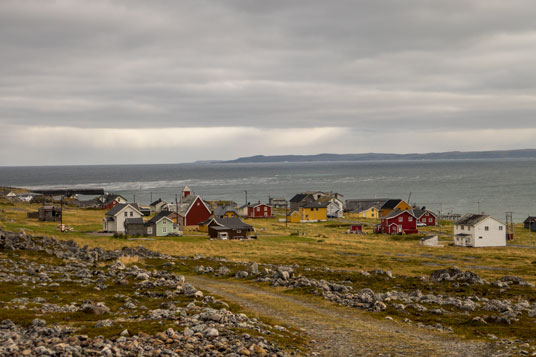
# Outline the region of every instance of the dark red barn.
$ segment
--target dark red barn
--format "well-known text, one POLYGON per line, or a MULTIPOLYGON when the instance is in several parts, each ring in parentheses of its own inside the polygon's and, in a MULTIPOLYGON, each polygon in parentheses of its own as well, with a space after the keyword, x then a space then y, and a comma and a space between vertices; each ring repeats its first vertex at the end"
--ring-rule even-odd
POLYGON ((412 211, 406 210, 403 211, 399 210, 394 210, 386 216, 381 219, 381 232, 387 234, 409 234, 418 233, 417 224, 417 219, 412 211))
POLYGON ((194 226, 209 219, 211 215, 211 210, 205 202, 198 196, 188 196, 181 204, 181 208, 179 212, 179 224, 183 226, 194 226))

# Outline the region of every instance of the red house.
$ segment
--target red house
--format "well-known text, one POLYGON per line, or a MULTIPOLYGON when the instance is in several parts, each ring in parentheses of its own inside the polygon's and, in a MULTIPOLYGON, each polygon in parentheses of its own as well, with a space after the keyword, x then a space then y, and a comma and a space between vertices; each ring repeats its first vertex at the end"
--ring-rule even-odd
POLYGON ((207 204, 203 201, 199 195, 188 195, 185 199, 181 200, 178 215, 179 213, 179 225, 184 226, 194 226, 209 219, 211 215, 211 210, 207 204))
POLYGON ((437 215, 433 212, 423 208, 424 209, 415 209, 413 210, 414 214, 417 219, 419 225, 422 226, 436 226, 437 222, 437 215))
POLYGON ((251 205, 242 206, 242 214, 248 218, 263 218, 272 217, 272 206, 263 203, 259 203, 251 205))
POLYGON ((348 233, 358 234, 362 234, 363 232, 363 224, 361 223, 351 223, 349 227, 348 233))
POLYGON ((413 212, 408 210, 394 210, 386 216, 381 219, 381 225, 380 227, 381 233, 390 234, 409 234, 418 233, 417 224, 417 219, 413 212))

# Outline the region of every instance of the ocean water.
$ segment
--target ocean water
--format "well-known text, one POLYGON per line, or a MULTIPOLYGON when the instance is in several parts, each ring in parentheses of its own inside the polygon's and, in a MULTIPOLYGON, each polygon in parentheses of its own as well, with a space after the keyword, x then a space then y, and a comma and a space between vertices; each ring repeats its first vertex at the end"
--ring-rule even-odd
POLYGON ((493 160, 398 161, 346 162, 324 163, 199 164, 68 166, 18 167, 0 167, 0 185, 38 189, 75 187, 86 188, 103 188, 107 191, 121 194, 131 201, 147 204, 159 198, 173 202, 183 186, 187 185, 194 191, 207 199, 217 199, 234 200, 240 204, 245 203, 246 190, 248 202, 267 201, 269 196, 290 198, 296 193, 309 190, 332 191, 342 193, 345 198, 374 198, 379 197, 408 199, 411 195, 410 201, 436 211, 460 213, 475 212, 485 212, 503 220, 507 211, 514 211, 514 221, 521 221, 530 213, 536 216, 535 191, 536 173, 536 160, 497 159, 493 160))

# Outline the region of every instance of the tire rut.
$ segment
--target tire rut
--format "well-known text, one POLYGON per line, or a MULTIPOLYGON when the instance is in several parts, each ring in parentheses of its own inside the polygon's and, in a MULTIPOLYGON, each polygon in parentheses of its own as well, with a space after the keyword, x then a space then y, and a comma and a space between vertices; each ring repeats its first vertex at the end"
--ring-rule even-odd
POLYGON ((311 338, 309 355, 332 356, 358 356, 371 355, 394 356, 489 356, 493 354, 493 344, 461 340, 455 336, 443 333, 437 333, 392 321, 381 321, 373 318, 366 312, 336 305, 330 302, 314 298, 308 299, 290 296, 275 289, 259 287, 248 283, 220 280, 197 276, 188 276, 187 279, 199 288, 237 304, 252 313, 276 319, 303 331, 311 338))

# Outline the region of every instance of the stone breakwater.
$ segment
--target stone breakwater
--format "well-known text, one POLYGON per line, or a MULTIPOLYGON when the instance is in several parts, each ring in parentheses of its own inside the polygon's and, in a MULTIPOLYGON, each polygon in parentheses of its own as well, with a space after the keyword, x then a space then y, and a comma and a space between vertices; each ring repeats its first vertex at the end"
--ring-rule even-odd
POLYGON ((120 257, 136 257, 144 259, 162 259, 168 262, 163 264, 171 267, 175 264, 174 258, 139 247, 111 251, 95 248, 80 247, 74 242, 0 231, 0 282, 6 290, 2 296, 12 293, 19 297, 0 301, 0 355, 27 356, 140 356, 287 356, 286 352, 269 340, 270 336, 281 336, 283 332, 254 318, 230 311, 226 303, 204 293, 185 281, 185 277, 166 270, 147 270, 136 265, 126 265, 121 262, 120 257))

